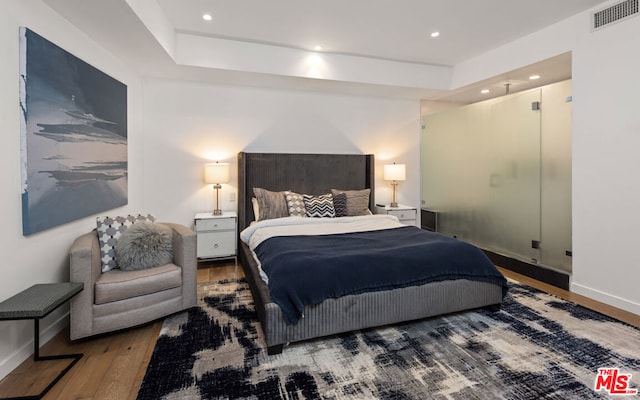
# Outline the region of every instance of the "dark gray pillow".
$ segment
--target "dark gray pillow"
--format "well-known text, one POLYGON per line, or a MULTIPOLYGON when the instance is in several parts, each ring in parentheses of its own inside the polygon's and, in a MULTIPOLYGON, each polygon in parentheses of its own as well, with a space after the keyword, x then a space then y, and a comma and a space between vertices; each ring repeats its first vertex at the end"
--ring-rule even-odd
POLYGON ((173 262, 172 239, 172 233, 170 228, 163 224, 148 222, 137 222, 129 227, 119 238, 115 247, 116 259, 121 270, 140 270, 160 266, 173 262))
POLYGON ((346 190, 332 189, 333 197, 343 192, 346 196, 346 202, 347 216, 351 216, 370 215, 369 204, 370 189, 354 190, 346 190))
POLYGON ((347 214, 347 210, 346 201, 347 197, 345 193, 338 193, 340 194, 333 195, 333 201, 335 212, 335 216, 338 217, 343 217, 349 215, 347 214))
POLYGON ((260 215, 255 219, 258 221, 285 217, 289 216, 288 206, 285 197, 285 192, 275 192, 260 188, 253 188, 254 194, 258 202, 259 210, 260 215))

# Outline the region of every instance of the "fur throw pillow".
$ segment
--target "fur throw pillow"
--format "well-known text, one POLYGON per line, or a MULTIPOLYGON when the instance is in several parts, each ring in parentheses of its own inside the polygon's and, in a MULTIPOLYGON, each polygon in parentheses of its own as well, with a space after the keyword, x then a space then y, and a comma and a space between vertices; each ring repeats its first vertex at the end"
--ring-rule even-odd
POLYGON ((171 228, 159 223, 147 222, 140 221, 132 225, 119 237, 115 247, 116 259, 118 264, 122 270, 138 270, 150 268, 170 263, 173 261, 172 241, 172 235, 171 228))

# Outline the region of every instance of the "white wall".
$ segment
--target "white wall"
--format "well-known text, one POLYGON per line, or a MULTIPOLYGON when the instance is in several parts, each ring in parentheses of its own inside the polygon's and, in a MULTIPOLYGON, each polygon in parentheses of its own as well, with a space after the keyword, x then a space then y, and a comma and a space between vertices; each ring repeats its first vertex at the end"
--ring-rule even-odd
MULTIPOLYGON (((26 237, 22 236, 21 205, 18 27, 25 26, 106 73, 128 85, 128 109, 129 205, 103 214, 150 212, 162 219, 192 225, 194 212, 212 210, 213 192, 202 181, 202 168, 205 161, 221 159, 232 163, 232 181, 236 180, 236 153, 241 151, 346 153, 372 153, 376 155, 378 172, 386 161, 406 162, 408 180, 399 186, 399 202, 418 206, 419 199, 419 102, 413 101, 207 85, 200 83, 149 79, 143 82, 137 75, 40 1, 4 0, 0 3, 0 64, 0 124, 5 134, 4 144, 0 150, 0 183, 5 190, 0 195, 0 211, 4 227, 1 232, 3 278, 0 282, 0 299, 5 299, 36 283, 68 281, 68 249, 77 236, 92 229, 95 224, 95 215, 26 237)), ((0 379, 32 354, 33 327, 31 321, 0 321, 0 379)), ((45 343, 66 325, 68 308, 64 306, 41 322, 41 343, 45 343)), ((378 177, 377 188, 378 201, 388 202, 391 196, 390 186, 378 177)), ((236 190, 235 183, 222 188, 223 209, 236 209, 236 204, 229 201, 229 193, 236 190)))
MULTIPOLYGON (((0 231, 0 251, 2 255, 0 287, 0 301, 5 299, 34 284, 69 281, 68 252, 70 245, 79 234, 89 231, 95 226, 95 215, 26 237, 22 235, 19 85, 18 39, 20 26, 27 27, 90 64, 128 85, 129 151, 129 205, 116 210, 120 212, 135 212, 142 209, 143 200, 142 181, 142 145, 140 109, 141 91, 140 81, 129 69, 103 50, 79 31, 39 1, 3 0, 0 4, 0 95, 0 125, 3 137, 3 144, 0 148, 0 218, 3 222, 3 227, 0 231)), ((33 353, 33 323, 29 321, 0 321, 0 379, 33 353)), ((50 315, 41 322, 41 344, 54 336, 67 322, 68 305, 50 315)))
POLYGON ((573 98, 573 236, 574 272, 571 289, 576 292, 640 314, 640 254, 638 250, 640 219, 640 117, 638 97, 640 93, 640 17, 635 17, 587 35, 577 43, 573 55, 574 93, 573 98))
MULTIPOLYGON (((640 291, 637 286, 640 281, 640 254, 637 250, 639 237, 640 171, 640 116, 637 97, 640 92, 640 79, 637 74, 640 68, 640 16, 613 24, 595 32, 590 31, 590 11, 580 14, 457 66, 454 75, 455 86, 462 85, 530 64, 572 50, 573 109, 572 114, 572 180, 573 274, 571 281, 571 290, 640 315, 640 291)), ((613 5, 614 0, 597 8, 613 5)))
MULTIPOLYGON (((220 159, 234 163, 237 151, 372 153, 376 155, 377 184, 376 200, 387 203, 392 194, 389 185, 378 177, 385 161, 406 162, 408 180, 399 185, 399 202, 419 206, 419 103, 412 101, 219 86, 198 83, 152 79, 141 82, 136 75, 38 0, 1 0, 0 7, 0 124, 5 135, 0 158, 0 218, 4 224, 0 239, 3 257, 0 299, 4 299, 38 282, 60 282, 68 279, 67 251, 74 238, 94 226, 93 216, 27 237, 22 237, 20 191, 20 146, 18 96, 18 26, 26 26, 129 86, 129 205, 113 211, 118 213, 148 211, 164 219, 191 225, 194 212, 211 210, 213 193, 201 182, 202 166, 208 159, 220 159)), ((636 71, 640 70, 640 18, 634 18, 593 33, 589 30, 589 13, 583 13, 455 67, 454 86, 461 86, 572 50, 573 54, 573 265, 572 290, 640 314, 640 293, 635 286, 640 279, 639 256, 635 250, 640 216, 637 210, 640 199, 639 177, 640 119, 636 98, 640 88, 636 71)), ((0 378, 32 353, 32 326, 29 322, 0 321, 0 378)), ((54 335, 64 323, 64 309, 43 320, 43 342, 54 335)), ((223 187, 223 209, 235 209, 228 196, 234 185, 223 187)))
POLYGON ((237 191, 237 153, 241 151, 260 152, 353 153, 374 154, 376 158, 376 201, 388 203, 391 197, 391 186, 381 179, 382 164, 395 161, 407 164, 407 180, 399 185, 399 202, 419 207, 419 161, 420 105, 418 101, 397 100, 303 92, 212 85, 200 83, 155 79, 146 79, 144 83, 144 125, 145 134, 144 169, 146 173, 144 191, 150 210, 164 220, 171 220, 191 226, 195 212, 210 211, 213 207, 213 193, 210 185, 205 186, 202 181, 203 163, 212 160, 231 162, 231 183, 222 187, 221 198, 223 210, 237 210, 237 204, 229 201, 229 194, 237 191))

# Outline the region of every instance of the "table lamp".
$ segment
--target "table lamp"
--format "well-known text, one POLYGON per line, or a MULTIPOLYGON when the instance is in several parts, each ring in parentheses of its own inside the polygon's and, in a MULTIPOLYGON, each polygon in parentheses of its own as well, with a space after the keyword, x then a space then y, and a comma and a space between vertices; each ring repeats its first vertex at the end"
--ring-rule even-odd
POLYGON ((393 188, 392 202, 390 203, 390 207, 398 207, 398 204, 396 200, 396 188, 398 184, 398 181, 404 181, 406 178, 406 168, 405 164, 398 164, 394 163, 384 165, 383 174, 384 175, 383 179, 390 181, 393 188))
POLYGON ((221 189, 221 184, 229 182, 229 163, 223 163, 217 162, 215 163, 209 163, 205 164, 204 175, 204 179, 205 183, 209 184, 213 184, 213 188, 216 189, 216 203, 215 208, 213 211, 213 215, 222 215, 222 211, 219 207, 219 189, 221 189))

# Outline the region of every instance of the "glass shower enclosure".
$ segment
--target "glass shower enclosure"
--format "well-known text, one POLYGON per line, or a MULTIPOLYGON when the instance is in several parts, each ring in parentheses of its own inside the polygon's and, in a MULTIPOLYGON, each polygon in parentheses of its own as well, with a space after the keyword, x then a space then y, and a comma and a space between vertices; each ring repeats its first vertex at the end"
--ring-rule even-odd
POLYGON ((438 232, 474 243, 482 248, 517 259, 569 273, 571 268, 571 82, 567 81, 453 109, 423 117, 421 166, 422 170, 422 207, 438 212, 438 232))

